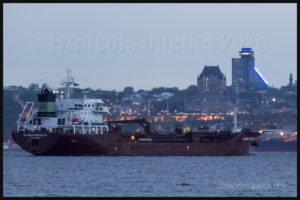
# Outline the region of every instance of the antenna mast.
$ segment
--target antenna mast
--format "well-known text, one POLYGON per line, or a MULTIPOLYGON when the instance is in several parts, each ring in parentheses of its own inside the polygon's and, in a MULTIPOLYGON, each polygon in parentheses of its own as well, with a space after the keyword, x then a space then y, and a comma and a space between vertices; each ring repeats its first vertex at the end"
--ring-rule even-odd
POLYGON ((233 130, 237 130, 238 129, 237 124, 237 120, 238 106, 238 102, 239 104, 238 99, 238 87, 236 87, 236 106, 234 108, 234 118, 233 123, 234 127, 233 125, 233 130))
POLYGON ((169 112, 169 106, 168 102, 169 96, 167 98, 167 109, 166 110, 168 114, 169 112))
POLYGON ((63 82, 62 81, 62 85, 65 85, 65 98, 70 98, 71 92, 72 87, 71 89, 72 84, 74 84, 73 77, 70 76, 71 71, 72 72, 68 67, 67 70, 67 81, 63 82))

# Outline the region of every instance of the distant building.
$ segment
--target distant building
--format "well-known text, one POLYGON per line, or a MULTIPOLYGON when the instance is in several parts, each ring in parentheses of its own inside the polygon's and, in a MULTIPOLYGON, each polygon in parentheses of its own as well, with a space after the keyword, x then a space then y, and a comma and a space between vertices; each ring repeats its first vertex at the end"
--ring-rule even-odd
POLYGON ((198 91, 200 95, 207 95, 205 94, 212 95, 222 95, 224 91, 226 88, 226 78, 220 70, 219 66, 205 66, 202 72, 198 77, 197 79, 197 83, 198 91))
POLYGON ((156 94, 155 93, 154 98, 159 99, 168 99, 168 98, 173 96, 175 94, 168 92, 162 92, 164 93, 156 94))
POLYGON ((192 113, 198 112, 204 114, 225 114, 233 110, 234 105, 230 100, 228 97, 219 95, 207 95, 189 100, 186 100, 184 104, 184 111, 187 112, 194 112, 192 113))
POLYGON ((3 89, 9 91, 17 91, 25 88, 21 86, 4 86, 3 89))
POLYGON ((286 132, 288 132, 293 133, 297 131, 297 125, 296 123, 286 122, 279 122, 277 126, 277 129, 280 129, 286 132))
POLYGON ((127 103, 136 104, 136 103, 140 104, 142 102, 142 98, 140 94, 130 94, 132 95, 128 95, 125 97, 121 98, 120 102, 123 103, 127 103))
POLYGON ((289 86, 293 86, 293 79, 292 74, 290 74, 289 81, 288 87, 289 86))
POLYGON ((282 91, 286 93, 286 94, 295 95, 297 94, 297 82, 296 80, 294 84, 293 81, 293 77, 291 73, 289 76, 289 83, 285 86, 283 86, 279 89, 282 91))
POLYGON ((239 52, 239 53, 241 57, 239 58, 232 58, 232 85, 234 88, 238 87, 239 91, 252 90, 263 90, 267 88, 268 87, 268 83, 266 80, 258 70, 255 66, 255 62, 254 53, 251 48, 242 48, 239 52))
POLYGON ((130 106, 128 105, 113 105, 112 109, 112 113, 117 114, 128 114, 130 111, 130 106))

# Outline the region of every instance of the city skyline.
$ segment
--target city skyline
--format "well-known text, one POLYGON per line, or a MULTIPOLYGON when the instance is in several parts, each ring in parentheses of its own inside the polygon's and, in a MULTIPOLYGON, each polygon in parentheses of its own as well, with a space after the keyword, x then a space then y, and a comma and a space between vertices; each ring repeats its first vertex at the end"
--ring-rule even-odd
POLYGON ((65 76, 65 69, 70 68, 75 79, 79 83, 81 88, 89 87, 94 89, 113 90, 121 91, 127 86, 132 86, 136 90, 142 89, 147 90, 157 87, 176 87, 184 89, 191 85, 197 85, 197 77, 205 66, 219 66, 221 71, 226 77, 226 86, 231 85, 232 58, 237 58, 241 48, 252 48, 255 53, 255 65, 267 80, 270 86, 280 87, 288 84, 290 72, 297 81, 296 54, 296 4, 159 4, 98 4, 94 5, 86 4, 48 4, 44 5, 32 4, 23 5, 17 4, 4 4, 4 86, 17 85, 28 87, 30 83, 48 83, 50 87, 57 88, 65 76), (212 11, 217 13, 206 20, 202 20, 212 11), (277 12, 283 12, 286 14, 278 17, 277 12), (255 15, 250 13, 255 9, 255 15))

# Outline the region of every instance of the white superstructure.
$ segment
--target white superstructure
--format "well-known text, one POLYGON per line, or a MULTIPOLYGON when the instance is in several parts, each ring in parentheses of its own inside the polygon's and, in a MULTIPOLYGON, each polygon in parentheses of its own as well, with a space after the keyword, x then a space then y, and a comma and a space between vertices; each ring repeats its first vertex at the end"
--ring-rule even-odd
POLYGON ((67 81, 62 83, 65 87, 65 92, 58 94, 58 91, 49 92, 47 89, 41 92, 38 102, 38 108, 35 108, 34 102, 27 102, 22 111, 17 122, 17 131, 32 131, 56 133, 90 134, 102 134, 108 132, 108 124, 103 122, 103 114, 108 112, 108 107, 104 106, 102 99, 93 99, 85 97, 83 98, 70 98, 72 85, 76 86, 77 85, 70 76, 70 71, 68 68, 68 74, 67 81))

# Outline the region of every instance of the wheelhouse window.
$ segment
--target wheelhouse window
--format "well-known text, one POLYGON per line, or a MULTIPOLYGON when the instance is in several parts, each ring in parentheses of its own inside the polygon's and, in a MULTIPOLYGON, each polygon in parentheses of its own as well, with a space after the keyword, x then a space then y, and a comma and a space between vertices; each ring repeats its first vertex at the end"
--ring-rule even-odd
POLYGON ((74 104, 74 109, 72 110, 82 110, 83 109, 83 105, 79 104, 74 104))
POLYGON ((102 110, 103 103, 97 103, 96 106, 96 110, 102 110))

